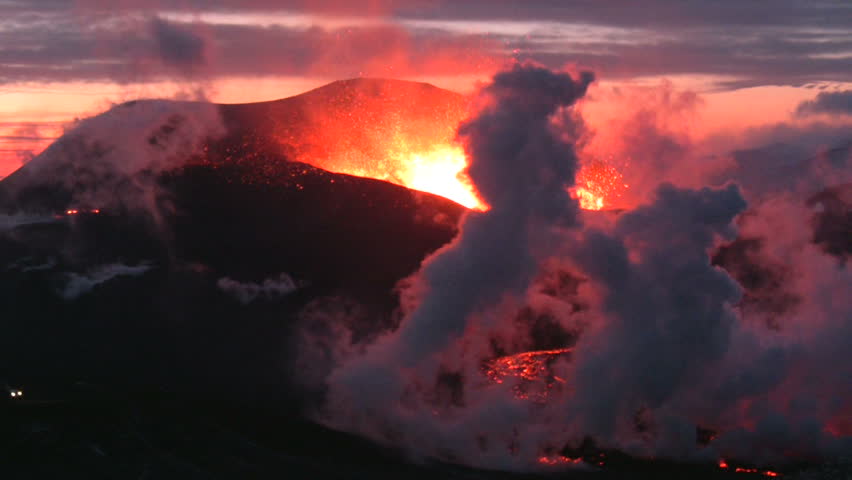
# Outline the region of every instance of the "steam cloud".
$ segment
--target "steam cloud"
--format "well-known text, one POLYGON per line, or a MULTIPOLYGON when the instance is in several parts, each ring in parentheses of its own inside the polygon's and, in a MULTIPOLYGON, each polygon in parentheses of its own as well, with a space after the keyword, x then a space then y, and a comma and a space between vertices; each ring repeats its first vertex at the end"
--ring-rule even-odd
MULTIPOLYGON (((685 163, 697 161, 691 143, 655 119, 650 127, 628 126, 635 132, 651 129, 650 147, 640 133, 624 148, 636 152, 637 168, 647 167, 632 209, 620 214, 580 214, 565 189, 573 184, 577 161, 570 139, 582 137, 584 127, 571 106, 584 95, 592 75, 574 77, 531 66, 518 66, 499 74, 480 93, 481 112, 458 129, 470 159, 469 176, 491 210, 466 214, 457 239, 428 258, 401 289, 402 320, 397 330, 359 342, 340 325, 323 340, 314 325, 328 323, 321 307, 303 313, 314 330, 305 334, 311 357, 323 359, 327 400, 317 417, 330 426, 363 434, 380 442, 404 446, 414 454, 492 468, 528 469, 542 456, 581 446, 585 439, 638 456, 713 461, 723 457, 766 463, 837 456, 852 449, 852 354, 843 346, 852 343, 852 300, 846 292, 852 281, 840 242, 830 250, 815 242, 809 220, 828 211, 825 206, 813 210, 805 200, 816 190, 848 177, 841 174, 850 157, 848 148, 826 153, 789 167, 804 174, 796 181, 748 174, 750 159, 765 165, 772 161, 761 152, 740 152, 734 162, 699 166, 697 174, 683 175, 685 163), (572 347, 571 353, 548 362, 546 370, 566 382, 549 385, 544 403, 517 396, 518 391, 536 387, 507 376, 501 384, 489 381, 482 367, 497 357, 527 350, 572 347), (697 431, 716 432, 711 443, 698 442, 697 431), (755 286, 752 272, 757 272, 771 286, 755 286), (664 151, 666 159, 653 158, 653 151, 664 151), (688 188, 700 183, 720 186, 688 188)), ((694 99, 682 97, 671 108, 689 108, 694 99)))
POLYGON ((557 244, 560 228, 577 226, 578 205, 568 197, 567 189, 572 185, 577 164, 572 144, 564 142, 552 119, 582 97, 594 77, 586 71, 577 78, 534 66, 516 66, 511 70, 499 74, 480 92, 484 106, 479 114, 459 127, 459 133, 470 158, 468 173, 482 198, 491 208, 486 212, 471 212, 463 219, 460 236, 426 260, 411 287, 411 294, 420 296, 416 306, 405 318, 397 332, 381 339, 362 357, 345 365, 331 376, 333 408, 352 408, 348 413, 382 411, 399 401, 406 387, 406 375, 415 370, 420 378, 434 377, 440 368, 434 356, 453 345, 471 326, 471 316, 488 315, 488 310, 504 298, 523 295, 531 282, 540 260, 549 256, 557 244))

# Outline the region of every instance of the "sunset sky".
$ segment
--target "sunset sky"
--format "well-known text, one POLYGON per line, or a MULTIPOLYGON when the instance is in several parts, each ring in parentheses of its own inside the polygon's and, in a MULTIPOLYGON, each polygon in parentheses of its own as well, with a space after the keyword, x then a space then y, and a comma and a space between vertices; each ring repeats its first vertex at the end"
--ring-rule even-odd
POLYGON ((175 2, 132 0, 0 0, 0 177, 8 175, 62 133, 74 119, 94 115, 115 103, 137 98, 163 97, 241 103, 286 97, 337 79, 364 76, 421 80, 465 93, 509 61, 531 60, 553 68, 591 68, 599 77, 597 98, 602 101, 615 87, 669 84, 675 89, 693 91, 701 97, 697 131, 702 137, 749 127, 820 121, 830 117, 834 125, 849 124, 852 113, 852 2, 844 0, 710 1, 547 0, 526 2, 502 0, 375 0, 367 2, 336 0, 188 0, 175 2))

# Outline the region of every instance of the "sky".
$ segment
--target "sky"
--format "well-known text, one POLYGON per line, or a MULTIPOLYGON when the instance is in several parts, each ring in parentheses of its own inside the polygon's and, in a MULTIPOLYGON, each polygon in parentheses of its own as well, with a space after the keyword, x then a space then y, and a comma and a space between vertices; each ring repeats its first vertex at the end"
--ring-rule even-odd
POLYGON ((852 113, 852 2, 841 0, 740 0, 732 1, 704 0, 549 0, 531 1, 485 0, 371 0, 363 2, 340 0, 110 0, 0 0, 0 177, 10 174, 62 133, 74 120, 102 112, 116 103, 138 98, 204 99, 224 103, 239 103, 284 98, 338 79, 365 76, 419 80, 466 93, 510 62, 530 60, 554 69, 590 69, 596 72, 599 92, 624 86, 670 85, 674 89, 694 92, 701 97, 701 135, 712 136, 720 132, 828 116, 849 118, 852 113))

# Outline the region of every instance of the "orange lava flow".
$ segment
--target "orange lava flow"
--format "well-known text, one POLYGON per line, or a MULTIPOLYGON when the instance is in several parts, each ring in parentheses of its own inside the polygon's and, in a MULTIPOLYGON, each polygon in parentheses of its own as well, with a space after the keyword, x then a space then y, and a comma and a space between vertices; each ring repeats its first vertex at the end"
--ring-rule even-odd
POLYGON ((514 377, 520 379, 520 383, 513 385, 513 391, 517 399, 545 402, 551 390, 558 384, 566 384, 565 380, 553 374, 550 369, 550 361, 573 350, 569 348, 532 351, 515 354, 498 358, 486 364, 484 368, 484 374, 493 382, 501 385, 506 377, 514 377))
POLYGON ((567 457, 560 455, 555 455, 553 456, 542 456, 538 458, 538 463, 545 465, 551 466, 562 465, 579 464, 583 462, 582 458, 573 458, 567 457))
POLYGON ((561 349, 542 350, 519 353, 518 354, 501 357, 489 363, 485 374, 491 379, 497 383, 502 383, 502 379, 507 376, 518 377, 530 381, 534 381, 541 380, 542 375, 548 373, 546 362, 550 359, 569 352, 573 349, 567 348, 559 348, 561 349))
MULTIPOLYGON (((754 474, 758 474, 763 476, 772 477, 779 477, 782 475, 780 473, 770 470, 763 470, 755 468, 737 467, 732 469, 735 473, 754 474)), ((720 469, 730 469, 730 465, 724 460, 719 460, 718 465, 720 469)))

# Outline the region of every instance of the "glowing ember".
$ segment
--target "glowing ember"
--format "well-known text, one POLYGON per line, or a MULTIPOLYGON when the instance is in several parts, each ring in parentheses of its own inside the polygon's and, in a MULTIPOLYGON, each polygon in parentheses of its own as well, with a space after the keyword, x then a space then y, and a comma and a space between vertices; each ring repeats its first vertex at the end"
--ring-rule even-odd
POLYGON ((87 210, 83 209, 74 208, 72 209, 67 209, 64 213, 68 216, 72 216, 80 214, 85 214, 87 213, 95 215, 100 214, 101 210, 96 208, 87 210))
POLYGON ((570 348, 554 349, 525 352, 498 358, 488 363, 484 370, 486 376, 492 381, 501 385, 506 377, 516 377, 523 381, 513 386, 513 390, 517 398, 542 402, 546 400, 549 392, 557 383, 564 384, 565 380, 552 374, 549 365, 552 360, 559 356, 571 352, 570 348))
POLYGON ((553 456, 542 456, 538 458, 538 463, 545 465, 551 466, 562 465, 579 464, 583 462, 582 458, 573 458, 567 457, 560 455, 555 455, 553 456))
MULTIPOLYGON (((771 470, 761 470, 756 468, 736 467, 732 470, 737 473, 754 474, 758 474, 769 477, 777 477, 781 476, 779 473, 771 470)), ((729 469, 730 467, 728 463, 724 460, 719 460, 718 465, 720 469, 729 469)))
MULTIPOLYGON (((502 379, 507 376, 512 376, 521 378, 530 381, 542 380, 542 375, 546 375, 549 371, 547 367, 547 361, 557 356, 570 352, 571 348, 562 348, 560 349, 544 350, 525 352, 513 355, 498 358, 490 363, 486 372, 487 376, 497 383, 502 383, 502 379)), ((559 381, 565 381, 559 378, 559 381)))
POLYGON ((622 174, 614 167, 600 161, 593 161, 583 166, 577 174, 576 185, 572 192, 573 196, 579 200, 581 208, 589 210, 600 210, 611 205, 628 185, 624 183, 622 174))

